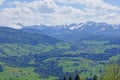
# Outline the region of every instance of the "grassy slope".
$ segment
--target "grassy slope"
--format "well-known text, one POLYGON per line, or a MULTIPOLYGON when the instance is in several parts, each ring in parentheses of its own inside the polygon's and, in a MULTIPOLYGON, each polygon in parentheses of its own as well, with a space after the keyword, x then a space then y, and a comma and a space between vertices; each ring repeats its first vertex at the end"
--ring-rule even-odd
POLYGON ((27 55, 31 53, 34 54, 39 54, 43 52, 48 52, 53 49, 53 46, 51 45, 44 45, 40 44, 33 46, 34 45, 22 44, 1 44, 0 47, 1 53, 0 51, 2 57, 3 56, 18 56, 27 55))
MULTIPOLYGON (((23 44, 15 44, 17 43, 11 44, 1 44, 0 46, 0 50, 2 50, 2 52, 0 52, 0 56, 17 56, 28 55, 30 53, 37 54, 41 54, 43 52, 48 52, 56 48, 65 50, 67 51, 63 54, 77 54, 83 52, 89 52, 89 53, 93 52, 93 54, 98 54, 105 53, 103 52, 107 49, 118 48, 120 48, 120 45, 113 45, 115 44, 108 45, 110 44, 104 45, 109 42, 105 41, 87 41, 83 41, 84 44, 89 45, 89 47, 87 46, 84 47, 83 45, 82 47, 80 46, 79 45, 78 50, 73 51, 68 49, 72 48, 71 47, 71 45, 67 44, 63 44, 57 43, 55 46, 51 45, 45 45, 39 44, 35 45, 23 44)), ((95 74, 99 74, 99 70, 103 69, 104 67, 103 65, 99 64, 99 62, 94 61, 80 58, 66 57, 60 57, 59 61, 57 58, 49 58, 44 61, 45 62, 53 61, 57 61, 59 65, 57 66, 62 66, 63 70, 63 72, 74 72, 76 70, 80 70, 87 69, 87 72, 84 72, 80 74, 80 76, 85 77, 90 77, 90 76, 95 74)), ((39 77, 40 75, 34 72, 34 68, 31 67, 27 68, 16 68, 5 66, 4 67, 4 72, 1 72, 0 75, 1 80, 6 78, 9 79, 9 78, 18 79, 16 76, 19 76, 19 79, 22 80, 27 80, 29 76, 30 80, 40 80, 39 77), (22 75, 21 71, 25 74, 26 75, 22 75), (33 76, 35 77, 30 77, 33 76), (30 73, 32 74, 29 74, 30 73)), ((53 76, 49 76, 49 78, 45 80, 54 80, 57 78, 53 76)), ((114 56, 109 59, 111 60, 115 60, 119 58, 119 56, 114 56)), ((34 65, 34 61, 30 61, 31 65, 33 63, 34 65)), ((104 60, 103 62, 105 62, 104 60)), ((42 78, 41 80, 43 80, 42 78)))
POLYGON ((41 75, 34 72, 34 68, 33 67, 21 68, 10 67, 5 65, 4 63, 0 62, 0 64, 4 67, 4 71, 2 72, 0 72, 0 80, 6 80, 4 79, 9 80, 9 79, 16 80, 56 80, 57 78, 58 77, 50 76, 49 77, 45 79, 44 77, 44 79, 39 76, 41 75))
POLYGON ((38 74, 34 72, 34 68, 30 67, 26 68, 21 68, 9 67, 2 63, 2 64, 4 67, 4 71, 2 72, 0 72, 0 80, 4 80, 6 79, 9 80, 7 79, 20 80, 39 80, 39 74, 38 74))
POLYGON ((119 48, 120 48, 120 45, 114 44, 109 44, 109 41, 95 41, 83 40, 82 43, 82 45, 79 45, 75 44, 77 45, 79 49, 78 49, 75 51, 67 51, 63 54, 75 54, 75 55, 80 53, 84 53, 97 54, 104 54, 106 49, 119 48))

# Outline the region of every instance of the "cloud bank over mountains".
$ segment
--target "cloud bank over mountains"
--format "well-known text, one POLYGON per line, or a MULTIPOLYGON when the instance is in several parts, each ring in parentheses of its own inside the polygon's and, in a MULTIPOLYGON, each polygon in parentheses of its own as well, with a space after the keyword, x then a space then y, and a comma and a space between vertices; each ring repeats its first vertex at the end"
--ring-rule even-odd
POLYGON ((1 8, 0 9, 0 25, 4 26, 21 27, 14 24, 20 23, 24 25, 30 25, 45 24, 52 25, 65 24, 76 23, 89 21, 104 22, 112 24, 120 24, 120 7, 118 6, 112 5, 109 3, 105 2, 105 0, 31 0, 27 1, 19 0, 10 0, 9 2, 4 0, 0 0, 0 7, 3 7, 1 8), (3 5, 6 4, 5 6, 3 5))

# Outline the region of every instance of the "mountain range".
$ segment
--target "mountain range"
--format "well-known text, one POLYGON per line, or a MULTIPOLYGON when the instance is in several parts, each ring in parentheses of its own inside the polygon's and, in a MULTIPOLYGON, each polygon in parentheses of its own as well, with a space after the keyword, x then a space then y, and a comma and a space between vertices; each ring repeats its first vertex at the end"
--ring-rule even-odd
POLYGON ((26 26, 23 28, 21 29, 24 31, 32 33, 40 33, 45 34, 58 39, 69 42, 77 42, 84 39, 103 40, 116 40, 116 38, 120 38, 120 25, 112 25, 105 23, 98 23, 89 21, 89 22, 77 24, 63 25, 50 26, 44 25, 40 25, 26 26))

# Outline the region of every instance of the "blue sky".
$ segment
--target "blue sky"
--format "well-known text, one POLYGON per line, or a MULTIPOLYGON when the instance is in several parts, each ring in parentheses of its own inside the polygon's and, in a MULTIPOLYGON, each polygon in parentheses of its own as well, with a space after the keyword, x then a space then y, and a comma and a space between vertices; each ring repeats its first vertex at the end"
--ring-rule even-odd
POLYGON ((109 2, 108 3, 113 5, 116 6, 120 6, 120 0, 105 0, 105 2, 109 2))
POLYGON ((21 27, 16 24, 19 23, 20 23, 24 25, 34 25, 43 24, 52 25, 65 24, 76 23, 80 23, 90 21, 101 22, 105 22, 111 24, 120 24, 120 0, 0 0, 0 25, 3 26, 9 26, 18 28, 21 27))

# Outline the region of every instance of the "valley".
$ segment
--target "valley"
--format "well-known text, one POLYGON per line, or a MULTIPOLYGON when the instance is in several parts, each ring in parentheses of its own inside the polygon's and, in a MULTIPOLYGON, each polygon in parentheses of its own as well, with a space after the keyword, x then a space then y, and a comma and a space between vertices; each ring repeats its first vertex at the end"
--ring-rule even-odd
MULTIPOLYGON (((104 69, 105 65, 111 62, 118 62, 119 64, 120 58, 120 38, 119 31, 120 33, 120 28, 115 31, 115 29, 111 29, 111 25, 109 30, 98 32, 100 31, 96 31, 99 30, 98 26, 95 28, 91 30, 90 28, 86 30, 88 27, 98 25, 97 23, 90 23, 90 21, 88 26, 88 23, 84 24, 84 28, 86 24, 87 28, 82 31, 79 31, 81 27, 73 30, 66 28, 59 27, 57 28, 46 27, 42 26, 46 29, 44 30, 40 25, 38 30, 35 26, 24 28, 18 30, 10 28, 4 27, 0 27, 0 80, 63 80, 64 75, 65 76, 70 76, 70 75, 74 76, 77 74, 79 74, 81 78, 86 78, 84 79, 89 80, 95 75, 101 75, 104 69)), ((106 24, 99 24, 99 26, 106 26, 106 24)))

